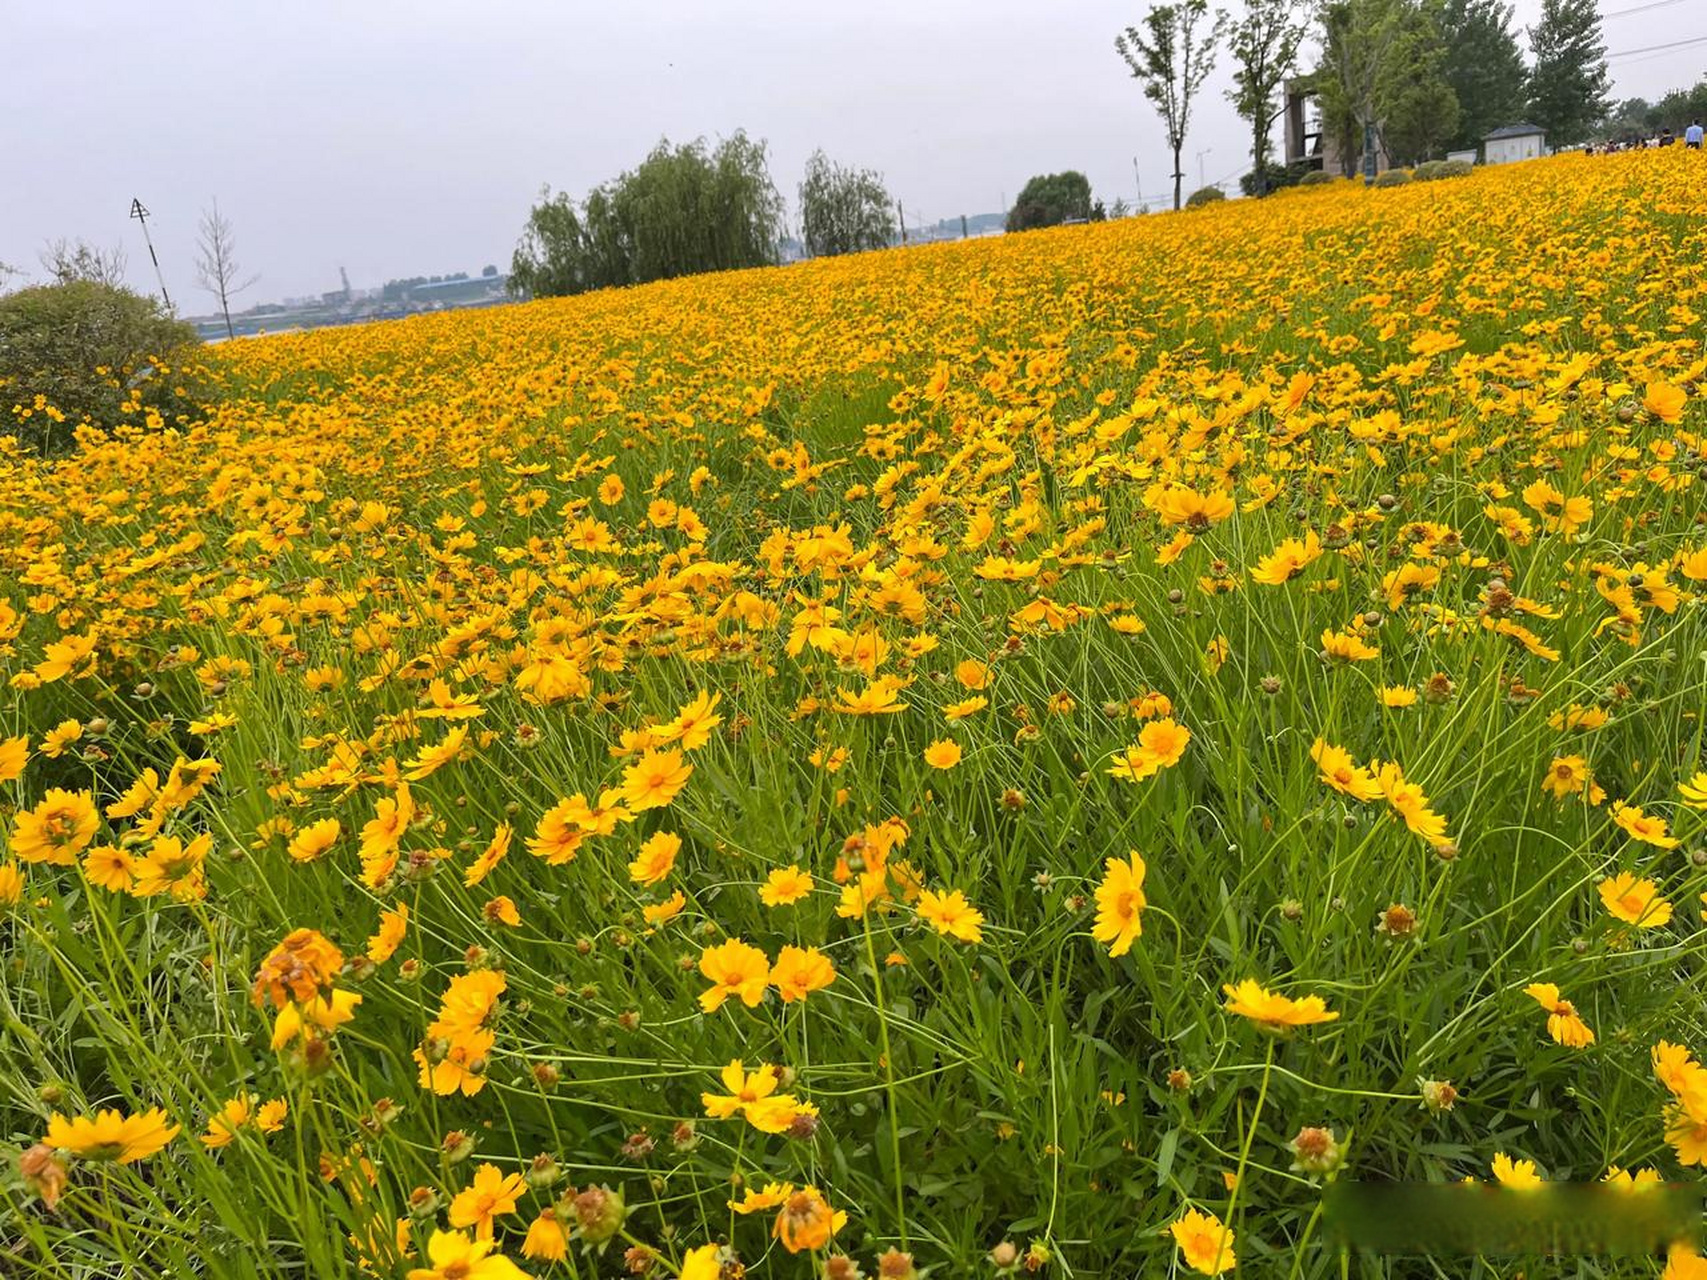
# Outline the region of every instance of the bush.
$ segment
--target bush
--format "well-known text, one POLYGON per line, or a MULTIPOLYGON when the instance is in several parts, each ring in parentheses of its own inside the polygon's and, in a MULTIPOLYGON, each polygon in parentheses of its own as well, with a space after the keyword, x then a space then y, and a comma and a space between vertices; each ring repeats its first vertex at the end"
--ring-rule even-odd
POLYGON ((80 280, 24 289, 0 299, 0 407, 6 414, 0 433, 15 434, 22 444, 48 454, 70 448, 77 428, 86 423, 104 430, 124 425, 163 425, 195 411, 200 404, 198 371, 183 364, 199 341, 192 326, 165 313, 153 299, 107 284, 80 280))
POLYGON ((1473 166, 1463 160, 1437 160, 1424 162, 1416 167, 1413 176, 1416 181, 1431 181, 1468 176, 1473 171, 1473 166))
MULTIPOLYGON (((1308 166, 1308 162, 1300 160, 1289 164, 1266 163, 1263 167, 1263 174, 1266 179, 1266 194, 1272 194, 1297 185, 1312 171, 1308 166)), ((1258 196, 1258 171, 1254 169, 1241 177, 1239 181, 1241 192, 1248 197, 1258 196)))
POLYGON ((1375 180, 1374 186, 1384 188, 1394 187, 1409 184, 1412 180, 1411 173, 1402 169, 1391 169, 1380 174, 1375 180))
POLYGON ((1298 186, 1319 186, 1328 185, 1340 180, 1339 176, 1323 170, 1313 170, 1304 174, 1299 180, 1298 186))
POLYGON ((1195 192, 1186 201, 1186 208, 1196 208, 1226 200, 1225 193, 1218 187, 1203 187, 1195 192))

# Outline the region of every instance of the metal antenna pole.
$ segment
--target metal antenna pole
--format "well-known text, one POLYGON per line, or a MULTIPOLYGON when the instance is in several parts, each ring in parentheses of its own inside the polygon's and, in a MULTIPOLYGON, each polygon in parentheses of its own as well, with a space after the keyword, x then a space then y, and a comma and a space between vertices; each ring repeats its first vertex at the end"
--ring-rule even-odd
POLYGON ((139 199, 134 197, 130 212, 130 217, 139 221, 159 283, 163 300, 168 311, 172 310, 172 306, 157 256, 147 226, 147 219, 150 215, 139 199))

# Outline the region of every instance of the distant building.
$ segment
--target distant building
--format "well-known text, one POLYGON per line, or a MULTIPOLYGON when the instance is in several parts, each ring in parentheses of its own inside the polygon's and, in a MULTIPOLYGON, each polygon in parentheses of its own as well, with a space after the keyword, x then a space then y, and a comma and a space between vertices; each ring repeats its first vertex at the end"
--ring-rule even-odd
MULTIPOLYGON (((1363 173, 1364 159, 1360 148, 1353 150, 1349 166, 1336 138, 1324 127, 1314 77, 1299 77, 1287 82, 1285 89, 1283 124, 1285 163, 1289 166, 1299 165, 1332 174, 1363 173)), ((1376 174, 1391 168, 1391 159, 1377 130, 1374 156, 1376 174)))
POLYGON ((1494 130, 1483 138, 1485 162, 1490 165, 1510 163, 1537 158, 1546 154, 1546 140, 1544 130, 1532 124, 1518 123, 1494 130))

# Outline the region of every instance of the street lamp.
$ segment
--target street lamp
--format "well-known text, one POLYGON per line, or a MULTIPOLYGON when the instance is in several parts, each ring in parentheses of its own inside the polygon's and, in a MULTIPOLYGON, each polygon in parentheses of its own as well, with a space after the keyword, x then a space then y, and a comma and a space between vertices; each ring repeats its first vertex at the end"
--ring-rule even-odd
POLYGON ((1200 178, 1200 189, 1207 187, 1206 176, 1204 166, 1204 156, 1213 152, 1213 147, 1198 150, 1196 154, 1199 166, 1200 178))

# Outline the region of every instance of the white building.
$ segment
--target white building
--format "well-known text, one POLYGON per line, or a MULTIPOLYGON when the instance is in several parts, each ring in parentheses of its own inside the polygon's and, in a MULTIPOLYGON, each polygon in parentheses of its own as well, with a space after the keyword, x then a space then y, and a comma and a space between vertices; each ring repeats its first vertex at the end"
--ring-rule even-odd
POLYGON ((1485 163, 1491 165, 1510 163, 1537 158, 1547 154, 1544 130, 1531 124, 1519 123, 1494 130, 1484 138, 1485 163))

